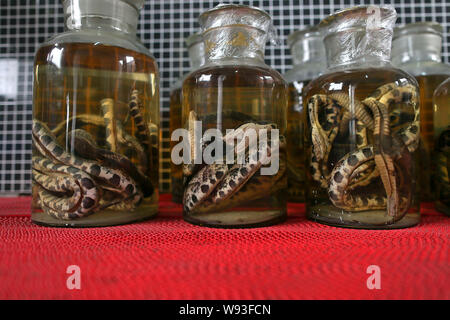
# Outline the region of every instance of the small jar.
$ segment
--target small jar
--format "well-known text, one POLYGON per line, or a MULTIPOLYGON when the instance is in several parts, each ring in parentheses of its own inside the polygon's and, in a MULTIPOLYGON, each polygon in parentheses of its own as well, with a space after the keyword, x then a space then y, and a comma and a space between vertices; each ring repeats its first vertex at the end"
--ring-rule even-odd
POLYGON ((433 110, 432 99, 435 89, 446 79, 450 76, 450 65, 442 63, 441 57, 443 28, 440 24, 431 22, 422 22, 420 23, 409 24, 395 29, 392 50, 392 63, 397 67, 415 76, 419 84, 420 92, 420 112, 421 116, 420 123, 420 156, 419 160, 420 172, 419 181, 420 197, 422 201, 433 201, 433 165, 431 159, 431 155, 434 149, 433 128, 433 110))
POLYGON ((434 153, 433 155, 435 171, 435 206, 437 210, 449 216, 450 216, 450 77, 436 89, 433 97, 434 143, 434 153))
MULTIPOLYGON (((171 89, 170 96, 170 121, 169 125, 170 129, 170 133, 174 132, 177 128, 182 128, 181 114, 182 94, 182 87, 183 78, 179 78, 174 84, 171 89)), ((186 39, 186 43, 191 67, 191 71, 198 69, 202 65, 204 64, 204 48, 203 41, 200 34, 193 34, 186 39)), ((183 183, 182 164, 174 164, 171 160, 171 186, 172 200, 177 203, 182 203, 183 193, 183 183)), ((176 144, 176 141, 171 140, 171 151, 176 144)))
POLYGON ((291 52, 293 64, 293 68, 285 74, 285 78, 289 86, 289 94, 287 116, 287 130, 286 134, 287 146, 287 158, 288 190, 289 201, 294 202, 305 202, 305 160, 303 140, 304 132, 304 113, 302 97, 303 88, 312 80, 316 78, 322 74, 326 68, 326 58, 322 35, 317 27, 311 27, 306 29, 297 31, 291 34, 287 40, 291 52))
POLYGON ((145 219, 154 216, 158 209, 158 155, 159 133, 159 77, 156 61, 136 36, 139 12, 144 0, 65 0, 63 4, 65 16, 65 32, 53 37, 39 47, 35 58, 32 136, 33 142, 32 170, 33 174, 33 204, 32 221, 37 224, 52 226, 89 227, 117 225, 145 219))
POLYGON ((307 125, 305 146, 310 169, 308 173, 307 214, 310 219, 326 224, 345 227, 374 229, 410 227, 421 221, 415 185, 417 177, 416 161, 419 139, 419 92, 416 80, 404 71, 394 68, 390 63, 391 40, 397 12, 391 7, 359 6, 337 12, 319 23, 325 34, 324 40, 329 68, 327 73, 310 82, 304 91, 303 98, 307 125))
POLYGON ((265 64, 263 55, 266 41, 273 31, 271 17, 265 12, 259 9, 242 5, 220 5, 200 15, 199 21, 205 46, 206 63, 203 67, 189 74, 183 82, 182 120, 186 127, 189 139, 189 161, 184 162, 183 171, 186 180, 183 200, 184 220, 195 224, 213 227, 248 227, 270 225, 284 220, 286 216, 286 151, 285 140, 287 96, 287 84, 279 73, 265 64))

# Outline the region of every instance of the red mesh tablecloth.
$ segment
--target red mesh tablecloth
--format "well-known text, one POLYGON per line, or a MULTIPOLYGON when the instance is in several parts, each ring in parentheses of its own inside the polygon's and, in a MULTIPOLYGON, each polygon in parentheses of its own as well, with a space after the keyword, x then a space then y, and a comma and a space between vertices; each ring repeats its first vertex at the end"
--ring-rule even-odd
POLYGON ((161 198, 162 217, 142 223, 106 228, 76 229, 46 228, 31 224, 29 216, 30 198, 0 198, 0 299, 245 299, 450 299, 449 265, 449 219, 429 207, 424 209, 422 222, 419 226, 409 229, 386 231, 351 230, 320 225, 305 219, 303 205, 289 205, 290 216, 287 222, 274 227, 237 230, 223 230, 197 227, 184 222, 179 218, 180 206, 172 204, 167 196, 161 198), (81 290, 69 290, 66 286, 68 265, 78 265, 81 271, 81 290), (381 290, 369 290, 366 285, 369 275, 365 272, 369 265, 378 265, 381 271, 381 290))

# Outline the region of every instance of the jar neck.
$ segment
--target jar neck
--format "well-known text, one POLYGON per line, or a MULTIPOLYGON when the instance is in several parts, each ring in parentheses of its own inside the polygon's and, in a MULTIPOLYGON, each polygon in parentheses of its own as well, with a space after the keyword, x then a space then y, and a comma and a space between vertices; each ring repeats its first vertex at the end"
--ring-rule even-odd
POLYGON ((391 45, 392 37, 392 29, 387 29, 383 28, 367 30, 366 28, 352 28, 328 35, 324 41, 326 50, 327 62, 329 69, 334 69, 349 66, 376 66, 390 64, 391 45))
POLYGON ((62 4, 64 5, 65 19, 65 29, 67 30, 100 29, 101 30, 112 31, 116 31, 124 33, 136 34, 139 15, 139 10, 127 2, 120 0, 67 0, 62 4))
POLYGON ((299 65, 307 63, 325 63, 326 59, 325 50, 323 43, 323 39, 318 37, 308 38, 296 41, 290 48, 293 62, 294 65, 299 65))
POLYGON ((433 34, 412 34, 407 36, 399 37, 393 41, 392 60, 395 65, 400 65, 405 63, 418 62, 441 62, 441 57, 442 39, 439 35, 433 34))
POLYGON ((260 62, 264 62, 264 53, 267 36, 266 32, 256 28, 245 25, 228 25, 230 26, 217 27, 206 30, 203 35, 205 52, 205 58, 206 62, 217 62, 221 60, 239 59, 252 60, 256 60, 260 62))

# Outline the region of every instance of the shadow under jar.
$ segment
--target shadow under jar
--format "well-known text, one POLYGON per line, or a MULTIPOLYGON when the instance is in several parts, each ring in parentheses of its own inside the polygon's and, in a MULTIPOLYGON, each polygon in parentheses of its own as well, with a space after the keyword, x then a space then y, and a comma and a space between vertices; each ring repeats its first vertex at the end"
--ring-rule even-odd
POLYGON ((183 84, 183 121, 190 134, 191 158, 194 162, 183 165, 183 173, 186 181, 183 202, 185 220, 191 223, 213 227, 249 227, 269 225, 282 221, 286 216, 286 153, 284 136, 286 125, 287 85, 280 74, 266 65, 263 58, 264 46, 272 26, 271 19, 267 13, 256 8, 238 5, 221 5, 202 14, 199 19, 205 45, 206 64, 200 69, 188 75, 183 84), (212 141, 219 142, 215 152, 216 160, 208 163, 205 157, 212 141), (211 140, 200 135, 209 129, 219 133, 211 140), (194 135, 197 122, 201 132, 199 136, 194 135), (263 171, 273 167, 278 166, 269 173, 263 171), (246 139, 245 136, 255 136, 256 140, 246 139), (243 155, 241 160, 237 159, 239 154, 243 155), (240 140, 238 132, 243 135, 240 140))
POLYGON ((419 101, 417 81, 405 72, 392 67, 389 61, 393 26, 396 19, 396 11, 390 7, 370 7, 360 6, 338 12, 323 20, 320 25, 326 33, 325 40, 329 72, 313 81, 305 88, 303 102, 307 113, 305 143, 309 168, 308 176, 307 213, 309 219, 334 226, 375 229, 401 228, 416 225, 420 220, 419 204, 416 191, 417 173, 416 167, 419 138, 419 101), (379 19, 368 19, 373 14, 379 14, 379 19))
POLYGON ((35 60, 32 137, 33 141, 33 204, 32 219, 34 223, 51 226, 89 227, 116 225, 140 220, 154 216, 158 209, 159 78, 156 61, 135 36, 141 1, 68 0, 63 2, 66 19, 66 31, 50 39, 39 48, 35 60))

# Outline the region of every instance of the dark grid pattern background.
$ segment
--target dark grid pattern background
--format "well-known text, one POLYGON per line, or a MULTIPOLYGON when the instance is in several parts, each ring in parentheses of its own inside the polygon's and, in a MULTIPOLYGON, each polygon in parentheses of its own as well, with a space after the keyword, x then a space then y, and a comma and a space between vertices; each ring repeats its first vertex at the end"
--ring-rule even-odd
MULTIPOLYGON (((31 130, 33 57, 38 45, 54 34, 63 31, 63 17, 62 6, 59 0, 0 0, 0 83, 14 84, 14 72, 4 72, 5 66, 18 70, 17 81, 17 95, 6 95, 0 87, 0 194, 30 193, 31 130)), ((161 75, 161 113, 163 137, 162 154, 166 159, 170 156, 168 123, 169 111, 169 88, 176 79, 189 70, 189 63, 184 44, 184 38, 195 32, 198 26, 196 20, 201 12, 218 4, 220 1, 197 1, 147 0, 145 6, 141 12, 139 30, 141 39, 154 55, 159 63, 161 75)), ((273 1, 226 1, 240 3, 261 7, 272 15, 283 44, 278 47, 268 46, 266 53, 267 63, 283 73, 290 68, 291 60, 285 40, 290 33, 303 26, 317 23, 327 15, 339 9, 360 4, 370 4, 389 3, 395 6, 399 16, 397 23, 402 24, 420 21, 436 21, 443 25, 446 33, 444 37, 443 58, 448 64, 450 60, 450 4, 449 0, 423 1, 397 0, 393 1, 329 1, 307 0, 303 1, 285 0, 273 1)), ((161 175, 162 190, 169 190, 169 163, 165 161, 161 165, 162 170, 161 175)))

